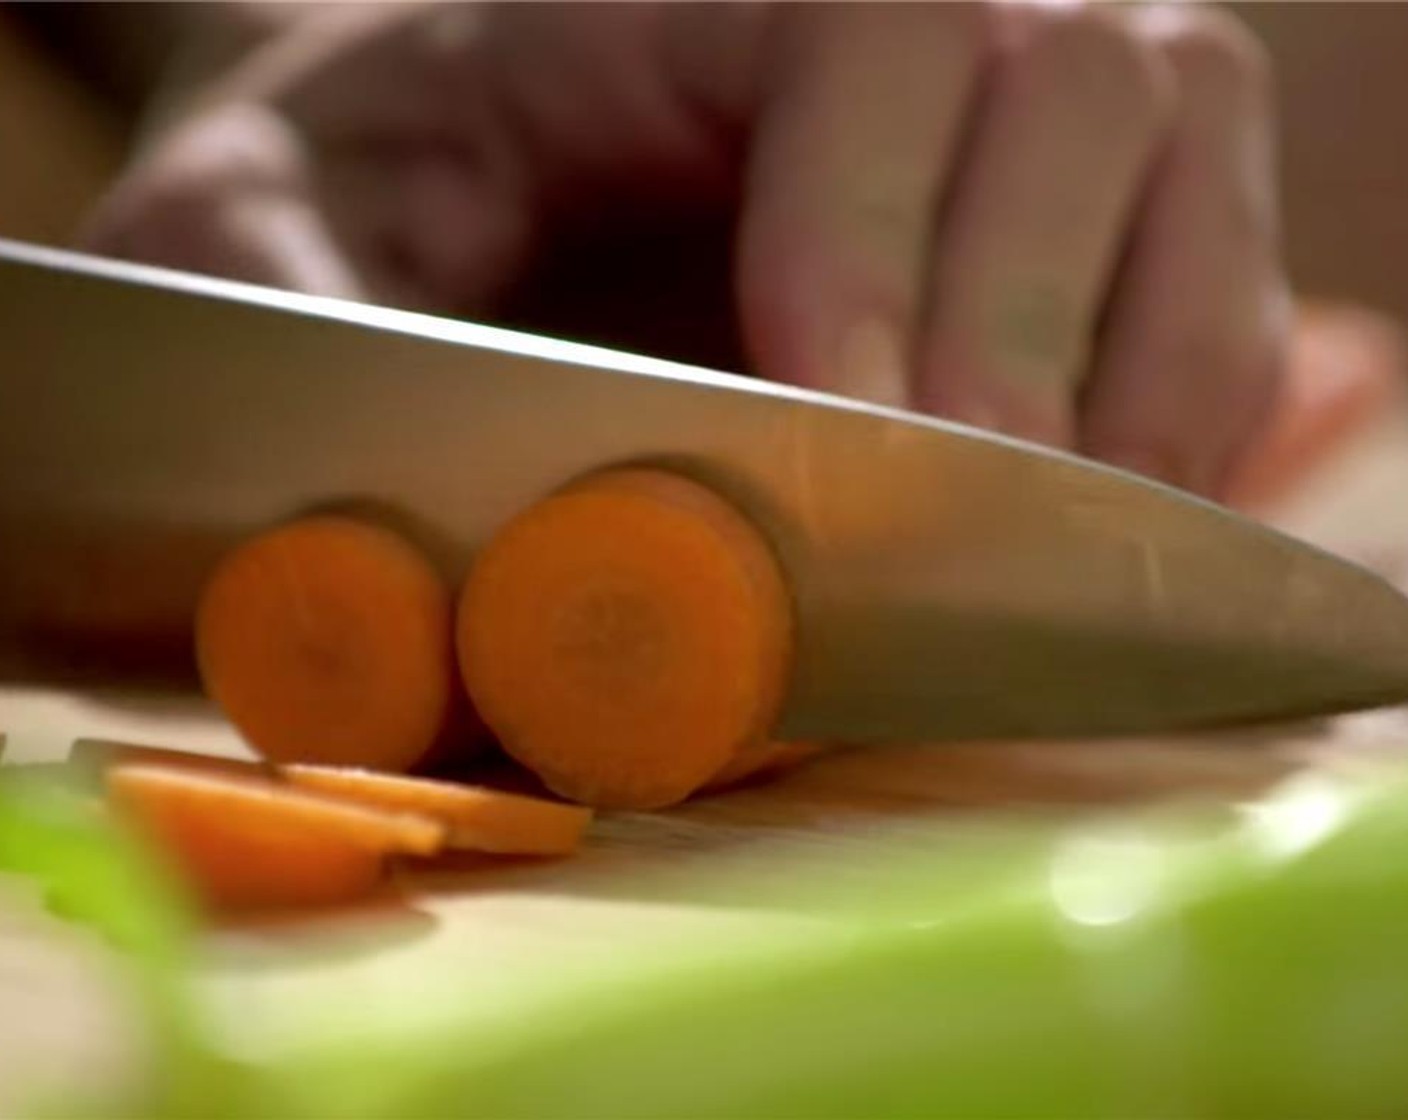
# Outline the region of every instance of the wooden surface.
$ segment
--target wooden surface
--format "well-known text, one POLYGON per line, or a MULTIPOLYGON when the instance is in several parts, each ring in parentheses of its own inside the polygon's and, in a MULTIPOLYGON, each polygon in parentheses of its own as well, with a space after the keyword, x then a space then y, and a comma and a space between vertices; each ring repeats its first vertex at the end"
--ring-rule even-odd
MULTIPOLYGON (((720 923, 760 920, 635 889, 634 884, 666 881, 675 870, 717 864, 778 840, 825 849, 844 846, 882 823, 1028 808, 1075 813, 1168 797, 1246 798, 1302 767, 1349 765, 1405 750, 1408 721, 1400 712, 1367 713, 1330 724, 1222 735, 1109 742, 956 744, 855 750, 823 758, 780 780, 697 801, 669 813, 615 815, 600 819, 585 851, 571 860, 538 864, 472 860, 403 878, 400 895, 352 913, 224 931, 212 940, 207 987, 234 1032, 294 1020, 308 988, 332 984, 371 993, 388 968, 416 958, 429 984, 446 969, 489 977, 567 951, 618 951, 625 936, 675 930, 683 936, 704 936, 720 923)), ((95 1074, 128 1067, 139 1043, 124 1029, 120 996, 96 966, 97 948, 49 923, 23 897, 0 907, 0 1114, 5 1115, 8 1075, 20 1070, 83 1068, 95 1074)), ((1286 529, 1378 566, 1397 579, 1408 571, 1408 420, 1392 418, 1315 479, 1273 519, 1286 529)), ((61 759, 75 736, 103 736, 221 753, 244 754, 238 738, 197 703, 12 688, 0 694, 0 729, 7 733, 7 764, 61 759)))

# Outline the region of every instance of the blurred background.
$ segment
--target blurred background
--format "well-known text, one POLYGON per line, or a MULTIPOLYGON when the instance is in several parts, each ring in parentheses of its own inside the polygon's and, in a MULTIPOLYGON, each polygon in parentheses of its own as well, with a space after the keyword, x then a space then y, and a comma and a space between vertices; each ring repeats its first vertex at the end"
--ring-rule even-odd
MULTIPOLYGON (((1273 58, 1280 92, 1281 144, 1287 254, 1301 292, 1357 300, 1408 319, 1408 3, 1268 1, 1227 5, 1262 37, 1273 58)), ((60 244, 69 241, 82 215, 120 164, 133 127, 129 108, 134 75, 161 62, 163 5, 152 5, 151 34, 136 43, 105 35, 103 4, 0 4, 0 236, 60 244), (64 51, 54 49, 55 24, 64 22, 64 51), (82 11, 82 21, 55 19, 62 10, 82 11)), ((238 5, 248 35, 259 34, 261 21, 276 22, 296 4, 238 5)))

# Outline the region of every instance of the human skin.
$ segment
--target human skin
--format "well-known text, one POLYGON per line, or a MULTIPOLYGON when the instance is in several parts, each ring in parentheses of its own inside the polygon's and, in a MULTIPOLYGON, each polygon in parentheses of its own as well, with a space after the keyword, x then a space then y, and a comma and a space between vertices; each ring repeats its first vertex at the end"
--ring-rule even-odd
POLYGON ((480 318, 682 358, 950 417, 1092 455, 1214 497, 1265 415, 1280 373, 1290 305, 1279 249, 1269 69, 1257 42, 1225 13, 1202 5, 834 4, 400 4, 308 5, 205 80, 198 80, 144 141, 87 229, 86 245, 106 253, 295 289, 480 318))

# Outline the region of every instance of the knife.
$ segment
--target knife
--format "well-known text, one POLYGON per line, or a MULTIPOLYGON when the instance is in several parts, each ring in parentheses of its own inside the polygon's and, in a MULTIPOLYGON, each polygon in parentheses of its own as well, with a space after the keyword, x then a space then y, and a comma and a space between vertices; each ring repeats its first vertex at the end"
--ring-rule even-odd
MULTIPOLYGON (((773 539, 796 592, 799 650, 780 734, 857 741, 1138 734, 1323 714, 1408 700, 1408 601, 1370 572, 1189 495, 1086 460, 946 422, 664 361, 456 320, 294 294, 0 241, 0 334, 7 355, 0 383, 0 640, 21 645, 46 599, 35 588, 91 589, 95 555, 165 557, 337 498, 378 503, 432 529, 447 573, 461 573, 478 545, 508 516, 580 472, 620 461, 658 462, 691 471, 738 502, 773 539)), ((138 598, 180 581, 163 562, 129 590, 138 598)), ((201 573, 193 552, 185 579, 201 573)))

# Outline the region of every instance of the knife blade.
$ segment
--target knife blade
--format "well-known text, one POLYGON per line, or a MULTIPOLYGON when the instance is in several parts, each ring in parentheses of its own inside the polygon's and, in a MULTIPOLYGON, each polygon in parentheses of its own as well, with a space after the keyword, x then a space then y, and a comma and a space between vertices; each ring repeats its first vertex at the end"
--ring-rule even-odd
POLYGON ((444 318, 288 293, 0 241, 0 333, 8 354, 0 386, 0 549, 0 615, 14 644, 36 608, 35 586, 86 586, 95 549, 177 550, 194 537, 233 538, 270 520, 336 498, 375 501, 433 528, 447 573, 462 572, 476 548, 509 515, 582 471, 621 461, 658 462, 693 472, 739 503, 773 539, 796 592, 799 650, 781 734, 857 741, 1134 734, 1329 713, 1408 700, 1408 601, 1371 573, 1212 504, 1108 467, 951 423, 634 355, 444 318))

